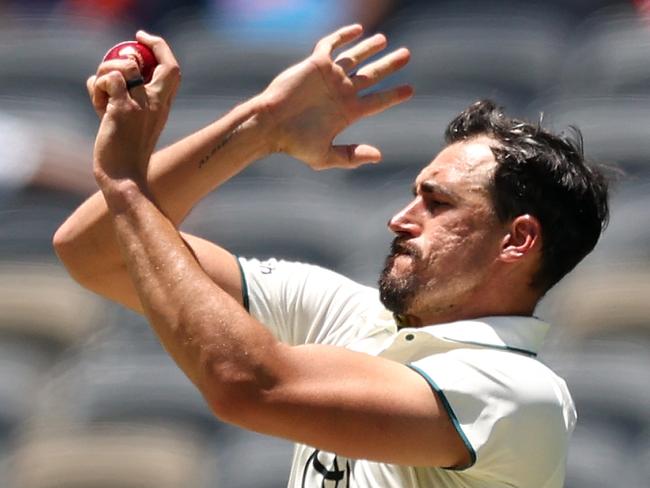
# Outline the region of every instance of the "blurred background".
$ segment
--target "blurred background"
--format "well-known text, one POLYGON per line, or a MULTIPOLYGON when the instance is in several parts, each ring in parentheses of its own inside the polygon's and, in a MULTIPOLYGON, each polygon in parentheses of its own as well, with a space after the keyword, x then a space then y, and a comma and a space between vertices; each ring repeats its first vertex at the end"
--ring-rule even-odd
POLYGON ((584 131, 586 152, 593 160, 625 170, 613 187, 611 223, 595 252, 547 296, 536 313, 555 325, 540 358, 566 378, 577 404, 579 421, 570 450, 567 488, 650 487, 650 12, 650 1, 598 0, 459 1, 339 0, 0 0, 0 485, 14 488, 285 487, 292 448, 288 443, 244 432, 213 419, 200 397, 159 346, 144 320, 81 289, 68 277, 52 252, 51 237, 58 226, 93 190, 90 153, 98 124, 83 85, 109 47, 143 28, 167 37, 182 66, 183 82, 160 145, 166 145, 218 118, 236 103, 260 91, 276 73, 305 56, 320 35, 345 22, 362 21, 368 32, 387 32, 393 47, 406 45, 413 51, 410 66, 383 86, 409 81, 416 89, 415 100, 351 128, 339 140, 378 144, 384 152, 383 164, 350 172, 315 173, 280 155, 256 164, 201 203, 185 222, 184 229, 222 243, 237 255, 273 256, 319 263, 367 284, 374 284, 388 249, 387 219, 409 199, 410 185, 417 172, 441 147, 444 128, 454 115, 479 98, 490 97, 505 106, 508 113, 536 121, 543 112, 545 126, 561 131, 574 124, 584 131))

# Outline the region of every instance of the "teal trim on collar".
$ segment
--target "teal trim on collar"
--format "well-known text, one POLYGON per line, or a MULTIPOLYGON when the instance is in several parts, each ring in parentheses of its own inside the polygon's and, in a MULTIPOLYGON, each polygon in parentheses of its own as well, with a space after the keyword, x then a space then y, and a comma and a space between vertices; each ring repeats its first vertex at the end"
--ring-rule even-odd
POLYGON ((238 256, 235 256, 238 266, 240 272, 240 276, 242 293, 242 298, 243 306, 246 311, 250 313, 250 307, 248 287, 246 278, 244 270, 242 265, 238 256))
POLYGON ((523 354, 532 357, 537 357, 537 353, 523 349, 509 346, 502 346, 493 344, 489 344, 478 342, 470 341, 458 340, 448 337, 442 337, 445 339, 454 342, 464 344, 486 347, 517 353, 523 354))
POLYGON ((547 323, 534 317, 526 316, 492 316, 413 328, 402 328, 399 333, 427 334, 440 340, 479 347, 485 347, 522 354, 532 357, 537 355, 549 327, 547 323))
POLYGON ((476 452, 466 436, 455 414, 444 393, 430 376, 426 372, 411 363, 406 365, 425 379, 431 388, 441 401, 456 430, 464 443, 470 455, 470 464, 467 466, 459 468, 441 468, 450 470, 459 471, 465 470, 471 467, 475 464, 477 457, 476 452))

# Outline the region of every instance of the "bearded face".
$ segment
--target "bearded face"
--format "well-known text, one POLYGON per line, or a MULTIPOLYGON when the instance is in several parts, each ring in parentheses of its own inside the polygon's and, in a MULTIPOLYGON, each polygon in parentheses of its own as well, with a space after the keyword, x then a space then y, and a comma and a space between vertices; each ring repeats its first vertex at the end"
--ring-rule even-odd
POLYGON ((494 211, 487 188, 490 176, 496 165, 490 146, 482 139, 465 143, 452 145, 443 150, 433 162, 421 171, 413 185, 413 199, 389 221, 389 227, 397 236, 393 242, 378 283, 381 301, 385 307, 394 313, 407 317, 410 323, 438 323, 467 313, 490 281, 493 266, 499 256, 504 230, 494 211))

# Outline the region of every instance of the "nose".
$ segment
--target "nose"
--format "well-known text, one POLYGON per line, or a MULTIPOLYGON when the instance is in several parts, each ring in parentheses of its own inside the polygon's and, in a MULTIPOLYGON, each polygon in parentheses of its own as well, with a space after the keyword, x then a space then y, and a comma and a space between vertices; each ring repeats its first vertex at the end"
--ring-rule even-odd
POLYGON ((388 228, 393 232, 397 234, 406 235, 410 237, 418 237, 422 231, 422 227, 416 214, 419 198, 416 198, 410 203, 391 218, 388 223, 388 228))

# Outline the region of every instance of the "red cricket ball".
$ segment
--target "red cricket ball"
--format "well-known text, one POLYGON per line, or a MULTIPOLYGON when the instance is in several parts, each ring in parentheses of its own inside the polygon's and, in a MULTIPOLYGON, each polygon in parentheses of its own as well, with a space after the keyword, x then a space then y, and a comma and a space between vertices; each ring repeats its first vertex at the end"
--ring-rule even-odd
POLYGON ((106 54, 102 60, 105 61, 116 58, 120 59, 133 58, 137 63, 141 74, 146 84, 151 80, 154 70, 158 63, 152 50, 147 46, 136 41, 124 41, 112 47, 106 54))

